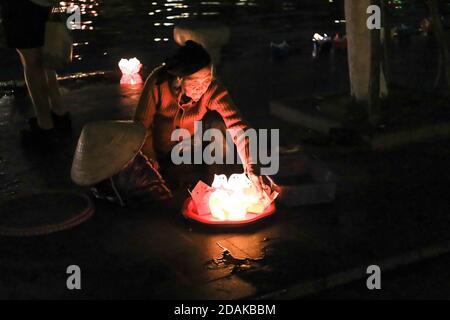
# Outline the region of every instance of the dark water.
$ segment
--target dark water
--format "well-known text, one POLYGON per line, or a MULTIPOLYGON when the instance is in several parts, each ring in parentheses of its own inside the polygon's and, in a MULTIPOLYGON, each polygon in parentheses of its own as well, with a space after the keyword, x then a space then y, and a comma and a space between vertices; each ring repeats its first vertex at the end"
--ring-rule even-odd
MULTIPOLYGON (((82 29, 73 31, 74 46, 74 61, 62 74, 92 71, 116 70, 118 61, 122 58, 138 57, 146 67, 151 68, 161 63, 162 59, 176 47, 173 38, 173 27, 188 20, 209 20, 222 22, 231 29, 231 39, 224 51, 225 60, 227 52, 263 52, 269 48, 271 42, 280 43, 286 40, 295 52, 306 52, 311 50, 311 38, 314 33, 345 33, 344 0, 167 0, 78 0, 74 1, 61 2, 61 10, 65 11, 72 4, 80 6, 82 13, 82 29)), ((428 14, 424 10, 424 2, 420 0, 393 1, 392 12, 399 22, 418 26, 418 22, 428 14)), ((6 48, 0 41, 0 81, 19 80, 23 77, 18 55, 13 50, 6 48)), ((442 4, 446 3, 446 7, 450 13, 450 0, 441 0, 442 4)), ((227 60, 232 61, 237 57, 230 56, 227 60)), ((0 39, 3 32, 0 27, 0 39)))
MULTIPOLYGON (((82 11, 82 29, 73 32, 74 44, 74 62, 64 73, 115 69, 120 58, 137 56, 146 66, 158 65, 163 57, 174 48, 173 31, 174 26, 187 20, 211 20, 223 22, 231 28, 234 45, 267 46, 272 41, 283 41, 289 36, 292 40, 302 42, 304 46, 309 46, 312 33, 317 31, 330 32, 342 30, 343 10, 343 0, 213 0, 207 1, 189 0, 85 0, 79 1, 61 2, 63 10, 72 4, 79 5, 82 11)), ((0 81, 21 78, 21 70, 18 58, 14 51, 0 46, 0 81)))

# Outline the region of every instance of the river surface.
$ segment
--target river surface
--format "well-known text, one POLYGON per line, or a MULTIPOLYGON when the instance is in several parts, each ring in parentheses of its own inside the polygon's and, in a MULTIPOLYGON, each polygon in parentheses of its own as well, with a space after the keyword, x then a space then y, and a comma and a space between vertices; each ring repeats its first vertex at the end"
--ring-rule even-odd
MULTIPOLYGON (((312 35, 317 32, 330 34, 345 33, 344 0, 212 0, 208 1, 194 0, 80 0, 61 2, 60 10, 64 11, 73 4, 81 7, 81 30, 72 31, 74 42, 74 61, 62 74, 82 72, 116 70, 118 62, 121 58, 137 57, 149 68, 158 65, 166 55, 173 51, 176 45, 173 40, 173 27, 188 20, 210 20, 223 23, 231 29, 231 39, 225 52, 253 52, 262 52, 270 50, 270 42, 281 43, 286 40, 295 52, 310 52, 312 35)), ((17 80, 22 79, 22 70, 18 56, 13 50, 8 48, 0 41, 0 81, 17 80)), ((417 26, 419 19, 425 16, 419 0, 393 1, 393 11, 417 26)), ((236 58, 232 56, 231 61, 236 58)))
MULTIPOLYGON (((343 0, 221 0, 217 1, 181 0, 82 0, 76 1, 61 2, 61 9, 64 10, 74 4, 81 8, 81 30, 73 31, 74 45, 74 63, 64 72, 68 73, 101 70, 112 70, 117 67, 119 58, 136 56, 148 64, 158 64, 161 58, 175 46, 173 39, 173 30, 174 26, 187 20, 210 20, 219 21, 229 26, 237 40, 252 45, 270 45, 270 41, 279 42, 286 40, 286 34, 298 34, 298 40, 304 40, 303 45, 310 46, 310 37, 315 31, 332 32, 342 28, 342 20, 344 19, 343 0), (303 38, 303 32, 309 36, 303 38)), ((14 51, 0 44, 0 81, 19 78, 22 72, 18 58, 14 51)))

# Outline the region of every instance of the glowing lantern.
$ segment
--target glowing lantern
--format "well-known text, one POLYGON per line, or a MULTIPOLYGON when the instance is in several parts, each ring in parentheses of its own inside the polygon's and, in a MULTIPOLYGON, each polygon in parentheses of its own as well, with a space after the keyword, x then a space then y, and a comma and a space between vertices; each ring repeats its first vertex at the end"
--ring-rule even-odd
POLYGON ((121 59, 118 65, 123 75, 131 75, 138 74, 142 68, 142 64, 140 62, 137 58, 134 58, 130 59, 121 59))
POLYGON ((313 36, 313 41, 323 41, 324 39, 325 38, 321 35, 317 33, 316 32, 313 36))
POLYGON ((133 85, 142 84, 143 82, 143 80, 140 74, 125 74, 121 77, 120 84, 123 85, 133 85))
POLYGON ((235 221, 244 219, 250 206, 259 202, 256 189, 252 183, 245 174, 234 174, 227 180, 226 175, 215 175, 215 176, 212 186, 215 189, 210 196, 209 201, 209 205, 212 216, 220 220, 231 220, 235 221))
POLYGON ((118 65, 122 73, 122 77, 120 81, 121 86, 122 85, 135 85, 142 84, 143 82, 141 75, 139 73, 142 67, 142 65, 138 59, 137 58, 133 58, 131 59, 121 59, 118 65))
MULTIPOLYGON (((215 175, 214 180, 211 187, 200 181, 191 193, 192 199, 195 207, 195 216, 191 212, 187 212, 187 214, 199 221, 207 223, 219 223, 224 222, 241 223, 258 220, 260 216, 266 216, 273 213, 275 209, 273 202, 279 193, 270 191, 263 192, 265 197, 262 200, 256 188, 248 177, 244 174, 232 174, 229 179, 224 175, 215 175)), ((189 207, 184 210, 189 211, 189 207)))
POLYGON ((227 208, 227 204, 231 201, 229 195, 226 191, 220 189, 215 191, 210 195, 208 205, 209 203, 210 212, 213 217, 219 220, 227 220, 227 219, 229 215, 227 208))

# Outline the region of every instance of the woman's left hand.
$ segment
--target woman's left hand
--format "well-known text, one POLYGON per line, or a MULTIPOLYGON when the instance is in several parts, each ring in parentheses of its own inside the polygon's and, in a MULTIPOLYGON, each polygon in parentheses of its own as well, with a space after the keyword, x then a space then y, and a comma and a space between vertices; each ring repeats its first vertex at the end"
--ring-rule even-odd
POLYGON ((262 176, 257 175, 254 173, 247 173, 248 178, 250 179, 256 188, 260 199, 263 200, 265 200, 268 196, 265 190, 266 187, 263 181, 262 176))

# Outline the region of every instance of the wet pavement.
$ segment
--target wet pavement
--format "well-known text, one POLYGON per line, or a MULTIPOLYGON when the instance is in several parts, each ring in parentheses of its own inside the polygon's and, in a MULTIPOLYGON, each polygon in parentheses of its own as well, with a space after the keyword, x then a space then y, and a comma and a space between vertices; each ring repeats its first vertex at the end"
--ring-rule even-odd
MULTIPOLYGON (((236 229, 216 229, 186 221, 180 213, 182 197, 175 200, 169 207, 153 206, 138 210, 122 209, 106 203, 96 202, 96 213, 89 221, 72 230, 36 238, 0 238, 0 298, 138 298, 149 299, 172 298, 233 299, 264 296, 296 286, 290 297, 299 297, 325 289, 334 284, 360 279, 365 284, 365 266, 423 248, 429 248, 448 243, 450 223, 447 196, 449 176, 448 161, 450 155, 449 140, 442 139, 406 146, 389 152, 373 151, 363 145, 343 146, 316 137, 309 131, 286 124, 270 117, 269 101, 286 96, 307 97, 325 92, 340 93, 348 91, 345 54, 312 60, 309 42, 304 35, 285 28, 275 33, 282 39, 289 35, 294 43, 296 39, 305 43, 286 60, 274 62, 267 44, 273 34, 261 33, 255 44, 249 35, 238 31, 249 27, 239 23, 232 30, 232 42, 224 51, 224 61, 219 73, 243 113, 257 127, 280 129, 282 145, 287 146, 297 145, 306 154, 319 156, 339 178, 336 200, 331 203, 290 208, 279 206, 275 216, 258 224, 236 229), (66 287, 66 268, 74 263, 82 269, 82 291, 69 291, 66 287), (347 270, 357 270, 348 277, 347 270)), ((97 78, 63 81, 64 101, 74 117, 74 131, 64 147, 53 155, 28 152, 19 147, 18 131, 32 111, 23 89, 15 88, 15 95, 2 95, 0 104, 0 202, 15 196, 49 190, 69 190, 84 191, 70 181, 69 173, 76 140, 84 124, 96 120, 131 119, 141 88, 120 86, 118 74, 109 74, 97 78)), ((406 86, 422 86, 415 76, 406 77, 408 65, 400 64, 395 75, 406 86)), ((145 74, 160 61, 154 53, 144 54, 150 48, 144 47, 141 54, 146 67, 145 74)), ((433 71, 424 63, 418 73, 421 79, 432 79, 433 71)), ((109 71, 123 53, 121 50, 104 68, 109 71)), ((256 18, 258 28, 262 17, 276 21, 278 16, 264 14, 256 18)), ((411 52, 406 51, 395 59, 414 60, 411 52)), ((427 47, 419 43, 419 54, 431 54, 427 47)), ((425 275, 413 271, 412 278, 425 275)), ((436 294, 431 289, 428 298, 436 294)))
MULTIPOLYGON (((230 299, 259 296, 283 289, 295 283, 304 283, 366 265, 422 247, 440 244, 448 240, 448 203, 444 200, 449 178, 447 164, 450 149, 448 140, 439 140, 384 153, 373 152, 360 146, 348 147, 334 145, 320 146, 302 143, 303 152, 320 156, 340 178, 335 203, 289 208, 279 206, 276 216, 259 224, 238 229, 214 229, 186 221, 180 213, 181 199, 174 202, 169 208, 153 206, 141 210, 127 210, 97 201, 95 215, 91 220, 72 230, 40 238, 0 238, 1 262, 0 296, 6 298, 222 298, 230 299), (65 289, 66 267, 72 264, 79 265, 83 272, 83 290, 74 293, 65 289)), ((72 184, 69 178, 70 166, 76 139, 84 123, 104 119, 130 119, 139 95, 139 87, 121 87, 110 79, 68 90, 64 98, 74 117, 74 134, 65 147, 54 155, 25 152, 19 147, 18 132, 27 102, 24 96, 2 98, 3 124, 1 128, 1 199, 5 200, 12 196, 48 190, 81 190, 72 184)), ((289 126, 271 119, 267 112, 262 112, 252 120, 280 128, 285 141, 301 143, 289 126)))
POLYGON ((422 300, 436 299, 437 300, 448 300, 450 293, 450 288, 448 285, 450 278, 450 274, 448 267, 450 260, 450 256, 446 255, 437 259, 433 259, 405 268, 401 268, 389 274, 382 279, 382 290, 376 290, 368 291, 363 281, 356 282, 351 284, 323 292, 309 298, 316 300, 323 299, 356 300, 354 299, 373 300, 403 300, 407 299, 422 300))

